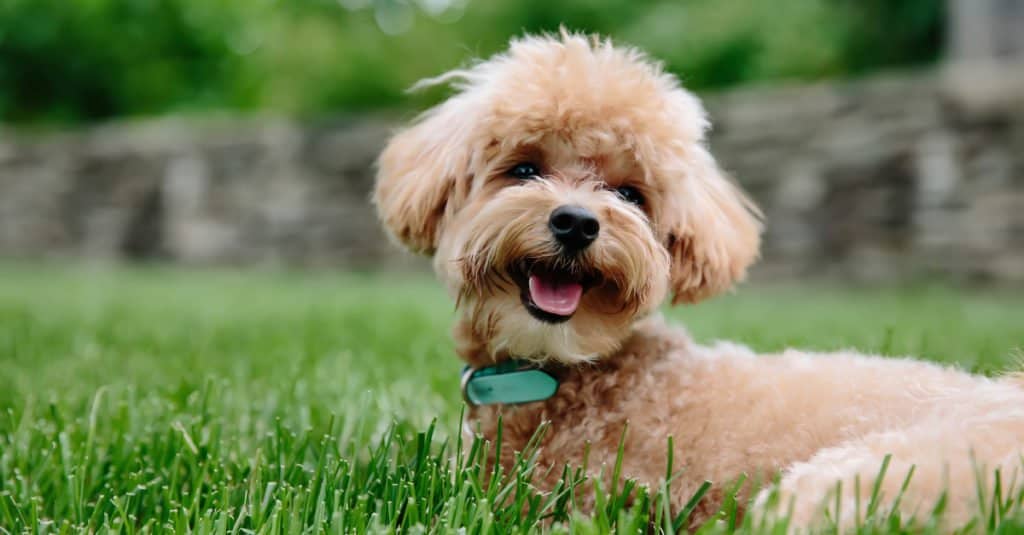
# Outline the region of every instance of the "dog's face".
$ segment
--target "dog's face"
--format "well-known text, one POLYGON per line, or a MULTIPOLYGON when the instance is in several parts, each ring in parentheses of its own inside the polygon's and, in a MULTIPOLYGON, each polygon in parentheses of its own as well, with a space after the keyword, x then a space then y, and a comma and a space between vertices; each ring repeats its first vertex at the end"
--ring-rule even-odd
POLYGON ((448 285, 462 312, 462 325, 456 330, 463 342, 493 358, 507 355, 538 360, 552 359, 567 363, 596 358, 614 351, 629 334, 633 323, 659 306, 671 291, 675 301, 695 302, 728 288, 757 256, 760 230, 755 208, 721 172, 703 144, 706 119, 699 100, 637 52, 564 32, 560 38, 532 37, 514 41, 509 51, 468 69, 454 71, 426 83, 452 83, 458 94, 423 115, 414 125, 395 136, 381 155, 375 198, 380 217, 391 233, 412 250, 433 255, 436 273, 448 285))

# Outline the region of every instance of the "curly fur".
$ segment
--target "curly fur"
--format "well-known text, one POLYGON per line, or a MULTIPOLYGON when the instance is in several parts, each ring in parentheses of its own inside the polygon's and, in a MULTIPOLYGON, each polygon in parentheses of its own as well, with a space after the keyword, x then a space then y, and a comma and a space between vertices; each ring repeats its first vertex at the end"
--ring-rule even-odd
MULTIPOLYGON (((433 256, 435 270, 461 311, 453 332, 460 357, 478 367, 511 357, 533 359, 561 378, 559 392, 547 401, 517 406, 474 407, 469 414, 485 437, 495 438, 498 418, 504 419, 505 464, 545 420, 552 424, 540 448, 540 462, 552 467, 581 462, 589 449, 589 467, 595 474, 614 461, 619 441, 628 423, 624 474, 655 486, 664 478, 668 436, 674 437, 674 457, 684 470, 672 489, 678 507, 707 479, 716 485, 693 519, 699 523, 717 508, 727 485, 742 475, 762 483, 780 474, 783 503, 793 500, 794 526, 808 526, 821 519, 820 506, 842 480, 843 522, 852 522, 857 478, 863 495, 887 453, 893 456, 882 494, 894 498, 911 464, 917 471, 899 507, 907 513, 926 506, 949 489, 948 522, 961 522, 976 510, 975 463, 1014 472, 1024 443, 1024 394, 1019 379, 989 379, 922 362, 846 353, 823 355, 794 351, 760 356, 737 344, 697 345, 680 328, 664 326, 656 309, 665 301, 694 303, 732 287, 758 255, 761 227, 759 210, 721 171, 703 142, 708 122, 698 99, 639 51, 564 31, 558 36, 527 37, 513 41, 507 53, 422 83, 451 85, 456 93, 394 136, 381 155, 374 201, 386 229, 407 248, 433 256), (525 310, 517 277, 529 262, 544 262, 566 272, 595 279, 576 312, 564 324, 538 321, 525 310), (552 209, 572 203, 589 208, 601 222, 601 235, 583 254, 570 258, 561 254, 546 225, 552 209), (539 162, 544 172, 532 181, 515 180, 506 171, 520 161, 539 162), (638 189, 647 201, 641 206, 629 204, 611 190, 624 184, 638 189)), ((556 469, 535 482, 543 488, 559 475, 556 469)), ((768 500, 761 495, 753 503, 765 508, 768 500)))

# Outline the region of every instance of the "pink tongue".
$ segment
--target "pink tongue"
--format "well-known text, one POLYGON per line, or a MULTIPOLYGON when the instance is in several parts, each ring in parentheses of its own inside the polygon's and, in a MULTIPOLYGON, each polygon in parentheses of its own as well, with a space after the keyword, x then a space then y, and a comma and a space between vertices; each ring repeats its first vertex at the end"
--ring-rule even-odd
POLYGON ((530 296, 534 304, 543 311, 556 315, 565 316, 573 314, 577 308, 582 294, 582 287, 579 283, 554 281, 530 274, 529 281, 529 288, 530 296))

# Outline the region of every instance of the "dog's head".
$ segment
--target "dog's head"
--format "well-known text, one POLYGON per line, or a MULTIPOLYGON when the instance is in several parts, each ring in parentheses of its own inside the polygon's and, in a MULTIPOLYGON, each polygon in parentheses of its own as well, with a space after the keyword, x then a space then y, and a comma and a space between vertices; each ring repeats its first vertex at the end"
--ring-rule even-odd
POLYGON ((375 199, 381 220, 395 237, 412 250, 434 256, 435 269, 460 304, 464 324, 457 332, 472 339, 492 358, 502 355, 570 363, 599 357, 617 349, 637 319, 653 311, 672 292, 674 302, 695 302, 729 288, 758 255, 760 227, 756 208, 721 171, 703 143, 708 120, 697 98, 680 87, 678 81, 636 50, 614 47, 611 43, 564 32, 558 37, 528 37, 514 41, 508 52, 424 83, 449 83, 457 92, 392 139, 380 157, 375 199))

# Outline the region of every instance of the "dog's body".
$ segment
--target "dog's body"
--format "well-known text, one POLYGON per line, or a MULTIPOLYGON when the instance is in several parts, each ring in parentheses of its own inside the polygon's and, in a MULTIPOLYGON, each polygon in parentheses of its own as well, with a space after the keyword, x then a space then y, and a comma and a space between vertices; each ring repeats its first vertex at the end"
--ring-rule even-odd
POLYGON ((902 500, 904 509, 927 515, 945 489, 951 489, 947 522, 957 526, 979 511, 976 505, 976 475, 970 453, 987 464, 982 473, 1000 467, 1007 476, 1019 466, 1024 434, 1024 389, 1010 380, 993 380, 918 361, 841 353, 818 355, 791 350, 780 354, 756 355, 745 347, 724 342, 708 347, 696 344, 681 329, 652 318, 641 323, 619 352, 594 364, 556 369, 561 384, 558 393, 547 401, 511 407, 473 407, 468 415, 486 437, 496 437, 499 415, 503 422, 504 464, 511 464, 542 422, 551 422, 537 452, 545 488, 553 488, 564 464, 581 465, 587 444, 589 473, 610 475, 625 430, 623 473, 656 489, 665 479, 669 436, 673 437, 675 475, 671 489, 674 505, 684 505, 706 480, 715 483, 692 517, 693 526, 701 523, 720 507, 723 494, 741 474, 749 480, 739 488, 741 503, 749 491, 783 473, 780 488, 783 503, 793 498, 793 523, 804 526, 817 519, 822 500, 842 481, 844 521, 851 522, 856 506, 855 480, 860 479, 860 515, 865 513, 875 479, 887 454, 893 455, 881 488, 885 498, 896 497, 912 464, 917 466, 902 500))
MULTIPOLYGON (((757 257, 761 227, 757 210, 720 171, 703 143, 706 121, 699 101, 638 52, 563 32, 562 36, 515 40, 508 53, 430 82, 450 82, 460 91, 392 140, 381 156, 375 201, 386 228, 410 249, 433 255, 435 269, 462 311, 454 331, 458 355, 479 369, 512 358, 531 360, 559 379, 558 392, 548 400, 525 404, 473 407, 469 416, 487 438, 496 439, 499 414, 503 420, 503 462, 508 464, 544 420, 552 422, 539 449, 542 467, 579 463, 588 449, 590 472, 608 474, 628 422, 623 475, 657 486, 665 477, 668 437, 673 436, 675 467, 683 472, 672 486, 674 503, 681 507, 705 479, 716 485, 693 519, 698 523, 714 510, 728 485, 743 475, 753 482, 767 482, 781 472, 781 503, 793 502, 793 522, 806 526, 819 518, 819 507, 840 480, 841 523, 853 520, 887 454, 893 457, 882 486, 883 497, 894 498, 912 464, 916 469, 900 510, 921 512, 948 489, 947 520, 956 524, 974 513, 977 485, 976 465, 1015 473, 1024 442, 1024 389, 1012 379, 988 379, 925 363, 844 353, 820 356, 797 352, 757 356, 738 345, 698 346, 681 330, 664 326, 656 309, 671 292, 675 301, 696 302, 729 288, 757 257)), ((536 482, 543 487, 561 475, 556 468, 536 482)))

